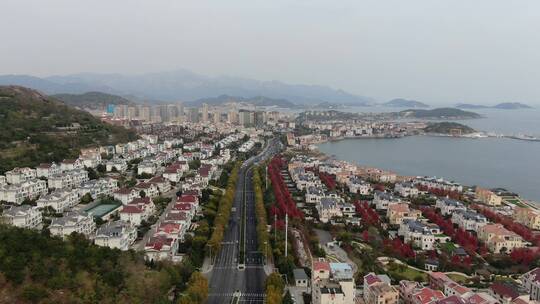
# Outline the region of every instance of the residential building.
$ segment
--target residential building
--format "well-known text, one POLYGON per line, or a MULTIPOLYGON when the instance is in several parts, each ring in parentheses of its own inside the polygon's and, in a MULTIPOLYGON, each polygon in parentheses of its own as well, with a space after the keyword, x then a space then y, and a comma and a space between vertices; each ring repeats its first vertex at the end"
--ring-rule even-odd
POLYGON ((27 205, 23 205, 21 206, 14 206, 9 209, 5 210, 2 215, 2 219, 4 223, 14 226, 24 228, 34 229, 39 228, 42 222, 42 215, 38 208, 27 205))
POLYGON ((372 202, 373 206, 374 205, 377 210, 387 210, 390 204, 399 203, 401 202, 401 199, 396 197, 390 193, 377 190, 376 190, 374 194, 374 198, 372 202))
POLYGON ((537 210, 532 208, 526 207, 516 207, 514 210, 513 218, 519 223, 524 225, 534 230, 540 230, 540 212, 537 210))
POLYGON ((306 203, 312 204, 316 204, 320 202, 323 197, 324 199, 325 195, 324 190, 320 187, 311 186, 306 189, 305 199, 306 203))
POLYGON ((53 162, 54 163, 43 163, 39 165, 36 169, 36 175, 39 179, 39 177, 48 178, 51 176, 58 174, 62 171, 61 170, 60 166, 53 162))
POLYGON ((116 158, 114 159, 109 160, 105 163, 106 171, 109 172, 115 171, 120 172, 125 172, 128 168, 127 161, 121 158, 116 158))
POLYGON ((395 186, 394 191, 403 197, 414 197, 418 196, 419 192, 419 191, 413 183, 409 182, 403 182, 401 183, 397 183, 395 186))
POLYGON ((134 189, 122 188, 119 189, 113 192, 113 198, 121 202, 125 205, 132 201, 134 199, 138 197, 139 197, 139 192, 134 189))
POLYGON ((491 190, 479 187, 476 187, 475 192, 476 196, 482 203, 493 206, 498 206, 502 204, 502 197, 498 195, 491 191, 491 190))
POLYGON ((436 290, 426 287, 423 288, 419 290, 418 290, 412 294, 411 300, 411 304, 431 304, 436 302, 445 298, 445 296, 442 291, 438 290, 436 290))
POLYGON ((151 197, 155 197, 159 195, 159 191, 157 186, 154 184, 146 182, 143 182, 138 184, 133 188, 140 193, 140 192, 144 192, 145 195, 151 197))
POLYGON ((348 187, 350 192, 353 193, 363 195, 365 196, 370 195, 373 190, 371 184, 355 176, 348 178, 347 185, 348 187))
POLYGON ((156 176, 148 181, 148 183, 155 184, 158 189, 160 193, 165 193, 171 190, 171 186, 170 181, 161 176, 156 176))
POLYGON ((156 166, 154 162, 148 160, 144 160, 137 165, 137 174, 139 175, 146 174, 151 175, 155 175, 156 173, 156 166))
POLYGON ((51 235, 59 236, 65 238, 71 234, 75 232, 84 235, 89 238, 92 237, 96 227, 92 214, 80 211, 73 211, 66 213, 63 217, 57 218, 53 218, 49 228, 51 235))
POLYGON ((10 171, 6 171, 5 175, 7 183, 12 184, 20 184, 30 179, 34 179, 37 177, 36 170, 31 168, 26 167, 24 168, 15 168, 10 171))
POLYGON ((161 235, 151 237, 145 245, 145 258, 149 261, 154 261, 171 260, 176 254, 178 250, 178 239, 174 238, 170 238, 166 236, 161 235))
POLYGON ((17 204, 21 204, 25 199, 35 199, 43 195, 47 194, 47 185, 45 181, 38 179, 28 179, 21 183, 17 184, 7 184, 0 187, 0 201, 4 201, 17 204))
POLYGON ((293 273, 295 285, 297 287, 306 287, 306 289, 309 285, 309 279, 304 269, 300 268, 297 268, 293 270, 293 273))
POLYGON ((517 286, 514 284, 502 282, 495 282, 490 286, 488 290, 488 294, 494 298, 500 303, 505 304, 509 304, 513 301, 520 296, 520 294, 517 286))
POLYGON ((85 169, 74 169, 73 170, 67 171, 53 175, 49 177, 47 182, 50 189, 60 189, 77 188, 83 183, 89 180, 88 173, 85 169))
POLYGON ((120 221, 109 222, 103 225, 97 230, 96 235, 94 241, 96 245, 115 249, 119 249, 123 251, 129 250, 130 246, 134 243, 137 237, 137 231, 136 226, 130 223, 120 220, 120 221))
POLYGON ((77 189, 81 197, 89 193, 92 199, 96 199, 102 196, 113 196, 115 191, 118 189, 118 181, 113 178, 103 178, 95 180, 90 180, 82 183, 77 189))
POLYGON ((399 293, 397 289, 389 284, 389 283, 384 281, 378 276, 373 273, 368 273, 364 278, 364 300, 365 304, 397 304, 399 299, 399 293))
POLYGON ((120 219, 126 222, 132 223, 137 226, 141 225, 142 221, 146 220, 155 213, 155 206, 152 200, 148 196, 143 198, 135 198, 129 203, 123 206, 119 211, 120 219))
POLYGON ((465 230, 473 231, 477 232, 479 228, 487 224, 488 222, 487 218, 483 215, 479 213, 472 211, 468 210, 462 211, 464 210, 456 210, 452 215, 451 219, 452 223, 456 224, 461 228, 465 230))
POLYGON ((83 162, 79 159, 64 159, 60 164, 60 170, 63 172, 70 171, 78 169, 82 169, 85 167, 84 166, 83 162))
POLYGON ((61 213, 75 206, 79 203, 79 196, 77 190, 63 190, 59 189, 47 195, 41 196, 37 201, 37 207, 41 209, 41 208, 52 207, 56 212, 61 213))
POLYGON ((421 216, 421 211, 414 209, 409 209, 409 204, 405 203, 394 203, 389 205, 386 214, 388 218, 390 224, 395 225, 399 225, 405 220, 415 220, 421 216))
POLYGON ((522 275, 521 278, 522 284, 527 292, 530 294, 530 299, 536 301, 540 301, 540 268, 536 268, 522 275))
POLYGON ((448 198, 438 198, 436 202, 435 207, 438 208, 443 216, 451 215, 454 212, 459 210, 466 211, 466 209, 465 205, 461 202, 460 201, 448 198))
POLYGON ((450 238, 443 235, 440 229, 437 225, 433 224, 425 224, 421 222, 414 220, 404 220, 401 224, 398 231, 398 235, 403 237, 405 243, 411 243, 415 246, 423 250, 433 250, 436 243, 443 243, 447 242, 450 238))
POLYGON ((485 243, 490 251, 494 253, 510 253, 516 248, 520 248, 526 246, 522 238, 514 232, 507 230, 503 225, 499 224, 488 224, 479 228, 478 233, 478 238, 485 243))
POLYGON ((318 212, 320 222, 326 223, 334 217, 342 217, 343 215, 338 202, 336 199, 326 197, 321 199, 319 203, 315 206, 318 212))

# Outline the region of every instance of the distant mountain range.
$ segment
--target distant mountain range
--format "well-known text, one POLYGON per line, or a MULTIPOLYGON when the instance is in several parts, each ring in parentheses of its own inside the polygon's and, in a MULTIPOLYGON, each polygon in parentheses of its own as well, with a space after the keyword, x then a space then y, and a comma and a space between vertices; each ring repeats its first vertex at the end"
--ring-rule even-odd
POLYGON ((356 105, 364 105, 373 103, 372 99, 325 86, 294 84, 288 84, 277 81, 261 81, 228 76, 212 77, 205 76, 185 70, 179 70, 170 72, 150 73, 138 75, 106 74, 87 73, 61 76, 54 76, 42 78, 24 75, 8 75, 0 76, 0 85, 19 85, 33 88, 48 94, 58 94, 62 93, 79 94, 95 91, 124 96, 132 96, 144 101, 195 101, 212 96, 264 96, 271 99, 284 99, 296 104, 302 104, 309 105, 327 102, 356 105))
POLYGON ((394 99, 382 104, 383 106, 392 107, 417 108, 429 108, 430 106, 424 103, 414 100, 410 100, 399 98, 395 99, 394 99))
POLYGON ((468 104, 462 103, 458 104, 454 107, 464 109, 482 109, 486 108, 501 109, 529 109, 533 107, 521 103, 515 102, 516 103, 508 102, 506 103, 501 103, 493 106, 489 106, 472 104, 468 104))

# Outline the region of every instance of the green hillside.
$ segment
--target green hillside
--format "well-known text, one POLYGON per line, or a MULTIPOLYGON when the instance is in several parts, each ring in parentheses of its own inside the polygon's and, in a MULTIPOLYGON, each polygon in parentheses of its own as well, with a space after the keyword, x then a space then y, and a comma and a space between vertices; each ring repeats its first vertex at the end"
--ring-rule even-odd
POLYGON ((43 95, 35 90, 14 86, 0 86, 0 174, 15 167, 26 166, 34 167, 42 162, 61 161, 62 159, 76 157, 79 153, 80 148, 125 142, 135 139, 137 135, 133 131, 103 123, 98 119, 85 112, 74 109, 53 98, 43 95))
POLYGON ((68 105, 76 107, 87 108, 103 108, 110 104, 134 104, 133 102, 127 99, 120 96, 108 94, 100 92, 89 92, 82 94, 59 94, 50 96, 61 101, 68 105))

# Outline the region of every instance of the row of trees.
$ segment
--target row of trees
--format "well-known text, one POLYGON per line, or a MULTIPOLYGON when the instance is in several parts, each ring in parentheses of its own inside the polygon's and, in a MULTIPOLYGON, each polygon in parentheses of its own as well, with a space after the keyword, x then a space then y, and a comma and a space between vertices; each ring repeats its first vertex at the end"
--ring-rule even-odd
POLYGON ((274 272, 267 277, 265 285, 266 301, 267 304, 281 304, 283 300, 283 296, 285 284, 282 278, 279 274, 274 272))
POLYGON ((194 272, 191 276, 186 290, 184 294, 180 299, 179 304, 201 304, 206 303, 208 298, 209 288, 208 280, 199 272, 194 272))
POLYGON ((271 210, 272 215, 277 215, 281 218, 284 218, 286 213, 293 218, 303 218, 303 214, 296 206, 295 202, 292 197, 281 175, 281 170, 285 168, 285 161, 278 155, 273 158, 270 162, 268 166, 268 171, 274 192, 276 203, 271 210))
POLYGON ((355 204, 356 213, 360 215, 363 223, 367 226, 379 226, 380 224, 380 217, 378 213, 372 208, 369 205, 367 201, 357 201, 353 203, 355 204))
POLYGON ((336 181, 333 175, 327 174, 329 173, 321 172, 319 170, 318 175, 320 179, 325 185, 328 189, 332 191, 333 190, 336 188, 336 181))
POLYGON ((208 243, 212 250, 212 254, 215 255, 220 250, 225 230, 228 224, 229 219, 234 200, 234 198, 240 165, 240 163, 236 163, 229 177, 227 185, 225 194, 221 198, 219 204, 218 211, 214 220, 214 229, 208 243))
POLYGON ((447 197, 458 200, 461 198, 461 194, 457 191, 451 191, 438 188, 431 188, 427 186, 423 185, 417 185, 416 187, 421 191, 425 191, 435 195, 439 197, 447 197))
POLYGON ((257 231, 259 251, 263 252, 263 256, 267 257, 268 253, 266 250, 267 246, 269 243, 269 236, 267 226, 267 215, 265 207, 262 186, 261 176, 259 167, 255 167, 253 170, 253 182, 255 198, 255 209, 257 221, 257 231))
POLYGON ((480 242, 475 235, 461 228, 454 228, 454 226, 450 219, 446 219, 440 214, 432 207, 422 207, 420 209, 423 215, 431 221, 439 226, 447 236, 451 237, 454 241, 460 245, 466 250, 469 255, 474 256, 477 252, 483 255, 487 253, 485 246, 481 246, 480 242))

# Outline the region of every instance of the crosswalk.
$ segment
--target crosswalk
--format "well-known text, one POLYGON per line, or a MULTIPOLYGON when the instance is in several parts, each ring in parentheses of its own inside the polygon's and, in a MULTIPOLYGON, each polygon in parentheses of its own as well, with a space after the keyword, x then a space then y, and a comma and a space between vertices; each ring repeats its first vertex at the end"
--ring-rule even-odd
MULTIPOLYGON (((229 292, 227 293, 209 293, 209 297, 230 297, 238 295, 237 293, 229 292)), ((264 298, 266 294, 262 293, 240 293, 240 297, 247 297, 260 298, 264 298)))

